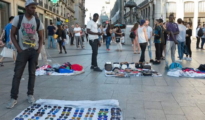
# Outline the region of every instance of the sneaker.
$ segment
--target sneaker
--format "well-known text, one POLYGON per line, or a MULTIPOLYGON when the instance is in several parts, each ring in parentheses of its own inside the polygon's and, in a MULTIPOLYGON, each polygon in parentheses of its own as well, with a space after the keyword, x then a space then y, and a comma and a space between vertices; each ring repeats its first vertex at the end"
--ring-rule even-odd
POLYGON ((8 104, 7 104, 6 108, 10 109, 14 107, 17 103, 17 100, 11 98, 8 104))
POLYGON ((152 59, 151 58, 150 63, 153 63, 155 61, 152 59))
POLYGON ((181 59, 186 60, 187 60, 187 57, 184 57, 181 59))
POLYGON ((161 63, 157 61, 154 61, 153 64, 155 65, 159 65, 161 63))
POLYGON ((192 61, 192 58, 188 58, 185 60, 189 61, 192 61))
POLYGON ((28 99, 27 97, 28 101, 28 103, 32 104, 35 103, 35 97, 34 99, 33 95, 28 95, 28 99))
POLYGON ((178 59, 180 60, 175 61, 178 62, 182 62, 182 60, 178 59))
POLYGON ((102 71, 99 67, 95 67, 93 70, 97 72, 102 72, 102 71))
POLYGON ((94 66, 91 66, 90 69, 94 69, 94 66))

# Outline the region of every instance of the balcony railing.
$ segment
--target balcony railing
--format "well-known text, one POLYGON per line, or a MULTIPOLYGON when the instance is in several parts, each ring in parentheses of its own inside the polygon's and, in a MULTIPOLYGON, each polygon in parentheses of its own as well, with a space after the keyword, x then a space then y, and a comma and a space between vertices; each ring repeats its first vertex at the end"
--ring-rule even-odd
POLYGON ((43 2, 41 1, 39 1, 39 6, 43 7, 43 2))
POLYGON ((48 8, 48 4, 45 3, 44 6, 47 10, 48 8))
POLYGON ((49 5, 49 10, 52 11, 52 7, 50 6, 49 5))

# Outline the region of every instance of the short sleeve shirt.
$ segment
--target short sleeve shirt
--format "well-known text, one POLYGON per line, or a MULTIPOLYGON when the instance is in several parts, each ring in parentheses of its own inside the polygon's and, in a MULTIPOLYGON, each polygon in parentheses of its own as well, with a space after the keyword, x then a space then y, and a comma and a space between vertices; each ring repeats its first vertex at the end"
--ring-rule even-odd
POLYGON ((148 39, 151 39, 151 32, 153 31, 151 27, 149 25, 147 28, 147 33, 148 39))
MULTIPOLYGON (((179 29, 177 24, 175 23, 168 22, 166 26, 168 32, 169 31, 175 33, 175 32, 179 32, 179 29)), ((167 40, 170 41, 174 41, 168 33, 167 38, 167 40)), ((175 34, 175 38, 176 40, 176 36, 175 34)))
MULTIPOLYGON (((81 30, 81 28, 80 27, 76 28, 75 26, 74 31, 82 31, 81 30)), ((75 33, 75 36, 80 36, 80 32, 79 33, 75 33)))
POLYGON ((10 32, 12 25, 11 23, 8 23, 5 27, 4 29, 6 33, 5 32, 6 36, 6 40, 7 38, 6 42, 8 43, 10 40, 10 32))
MULTIPOLYGON (((37 50, 39 46, 39 42, 38 35, 37 31, 40 31, 44 29, 44 28, 42 23, 41 22, 38 30, 36 30, 37 28, 36 20, 34 16, 33 16, 29 21, 24 15, 21 23, 20 28, 18 32, 19 36, 19 45, 22 50, 28 49, 29 48, 33 48, 37 50)), ((13 21, 12 26, 16 27, 17 28, 19 20, 19 16, 16 16, 13 21)))
MULTIPOLYGON (((91 32, 98 33, 98 28, 97 23, 92 20, 90 20, 87 24, 87 29, 90 29, 91 32)), ((94 35, 88 34, 89 36, 89 40, 93 40, 98 39, 98 35, 94 35)))

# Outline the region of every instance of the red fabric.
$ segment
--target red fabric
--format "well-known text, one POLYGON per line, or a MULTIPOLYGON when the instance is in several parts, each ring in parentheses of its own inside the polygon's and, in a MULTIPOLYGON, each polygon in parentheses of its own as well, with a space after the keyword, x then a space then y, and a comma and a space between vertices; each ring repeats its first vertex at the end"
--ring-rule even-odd
POLYGON ((78 64, 73 64, 72 66, 71 64, 71 69, 75 71, 82 71, 83 70, 83 66, 82 66, 78 64))

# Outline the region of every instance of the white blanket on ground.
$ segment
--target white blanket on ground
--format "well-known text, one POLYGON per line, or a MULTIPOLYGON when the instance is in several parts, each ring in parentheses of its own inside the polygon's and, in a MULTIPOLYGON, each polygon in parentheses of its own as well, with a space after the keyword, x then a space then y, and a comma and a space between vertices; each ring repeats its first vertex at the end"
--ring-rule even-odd
POLYGON ((205 78, 205 73, 198 73, 193 71, 185 72, 181 70, 171 70, 173 71, 168 71, 167 74, 168 76, 179 77, 185 77, 198 78, 205 78))
MULTIPOLYGON (((72 73, 61 73, 53 72, 50 74, 48 75, 57 76, 61 75, 64 76, 68 76, 77 75, 81 74, 85 72, 84 70, 80 71, 75 71, 72 73)), ((37 70, 36 72, 36 76, 38 76, 47 75, 46 71, 42 70, 37 70)))

